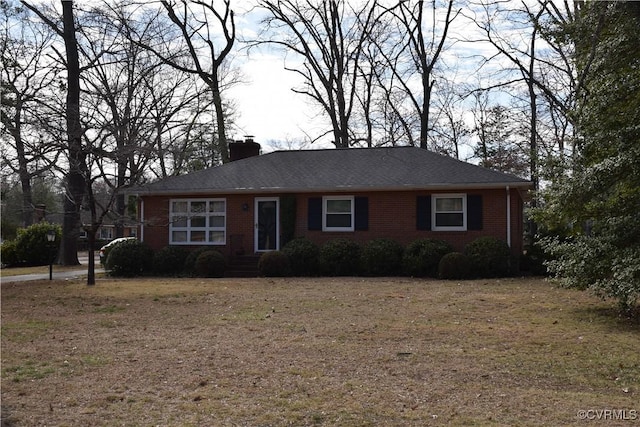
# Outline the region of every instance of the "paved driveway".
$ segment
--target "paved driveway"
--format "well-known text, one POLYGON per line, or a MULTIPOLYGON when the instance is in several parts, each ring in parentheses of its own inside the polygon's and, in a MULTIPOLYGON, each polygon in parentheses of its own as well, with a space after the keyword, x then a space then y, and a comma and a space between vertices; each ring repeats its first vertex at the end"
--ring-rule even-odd
MULTIPOLYGON (((81 265, 79 265, 77 270, 65 271, 56 271, 56 265, 53 266, 53 279, 63 279, 83 277, 87 275, 88 263, 88 252, 78 252, 78 258, 81 265)), ((48 272, 44 274, 29 274, 13 276, 0 276, 0 282, 4 283, 23 282, 28 281, 49 279, 49 274, 48 272)), ((95 253, 95 273, 101 273, 105 271, 100 264, 98 252, 95 253)))

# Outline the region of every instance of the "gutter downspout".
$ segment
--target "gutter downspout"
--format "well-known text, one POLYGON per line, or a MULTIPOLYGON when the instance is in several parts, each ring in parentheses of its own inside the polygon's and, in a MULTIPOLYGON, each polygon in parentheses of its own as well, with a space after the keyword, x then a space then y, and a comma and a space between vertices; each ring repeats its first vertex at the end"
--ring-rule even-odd
POLYGON ((510 190, 509 186, 506 186, 506 215, 507 223, 506 227, 507 239, 507 244, 511 249, 511 212, 510 205, 511 203, 510 190))

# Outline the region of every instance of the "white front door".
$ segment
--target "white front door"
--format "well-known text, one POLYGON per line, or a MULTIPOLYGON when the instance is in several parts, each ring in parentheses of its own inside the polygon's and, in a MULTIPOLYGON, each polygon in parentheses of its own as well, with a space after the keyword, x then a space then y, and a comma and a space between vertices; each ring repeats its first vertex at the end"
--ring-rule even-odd
POLYGON ((256 252, 262 252, 275 250, 279 250, 279 198, 255 198, 255 244, 256 252))

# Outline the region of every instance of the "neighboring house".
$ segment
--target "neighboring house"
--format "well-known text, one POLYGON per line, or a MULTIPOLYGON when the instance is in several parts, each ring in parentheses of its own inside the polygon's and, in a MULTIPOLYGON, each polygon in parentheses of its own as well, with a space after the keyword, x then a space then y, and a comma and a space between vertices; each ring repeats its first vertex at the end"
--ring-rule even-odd
MULTIPOLYGON (((110 241, 117 237, 116 234, 116 222, 118 217, 115 213, 109 212, 102 218, 102 222, 96 233, 96 239, 102 241, 110 241)), ((136 220, 128 217, 121 219, 123 237, 136 237, 138 228, 138 224, 136 220)), ((84 243, 87 239, 87 233, 86 229, 90 227, 91 221, 91 216, 89 211, 84 208, 81 212, 81 220, 83 225, 80 234, 80 242, 84 243)))
POLYGON ((305 237, 320 245, 331 239, 346 238, 363 243, 375 238, 391 238, 405 245, 418 238, 434 238, 448 241, 457 250, 480 236, 494 236, 508 243, 514 254, 521 253, 523 244, 523 202, 532 186, 531 182, 414 147, 280 151, 259 155, 260 144, 250 141, 229 144, 233 162, 182 176, 170 177, 129 191, 138 196, 140 223, 139 237, 156 250, 169 245, 192 247, 208 245, 228 255, 251 254, 279 249, 292 237, 305 237))
MULTIPOLYGON (((100 246, 106 241, 110 241, 116 238, 116 221, 117 215, 109 213, 102 220, 101 226, 98 229, 95 236, 100 246)), ((84 206, 81 212, 81 220, 82 224, 78 238, 79 250, 87 250, 88 240, 88 234, 86 230, 91 226, 91 216, 89 211, 84 206)), ((138 221, 128 217, 121 220, 123 231, 123 237, 136 237, 138 230, 138 221)), ((36 214, 39 221, 43 220, 53 224, 57 224, 62 226, 64 218, 63 213, 44 213, 42 216, 36 209, 36 214)), ((39 206, 38 209, 46 209, 39 206)))

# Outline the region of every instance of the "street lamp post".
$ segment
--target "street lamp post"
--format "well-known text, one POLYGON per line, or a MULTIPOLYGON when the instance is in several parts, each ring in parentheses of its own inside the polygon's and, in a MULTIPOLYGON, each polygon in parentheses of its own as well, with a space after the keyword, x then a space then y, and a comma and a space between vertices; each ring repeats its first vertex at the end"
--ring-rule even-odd
POLYGON ((49 276, 49 280, 52 280, 52 271, 53 257, 52 244, 55 240, 56 236, 56 234, 54 230, 50 229, 47 233, 46 235, 49 246, 50 255, 49 276))

